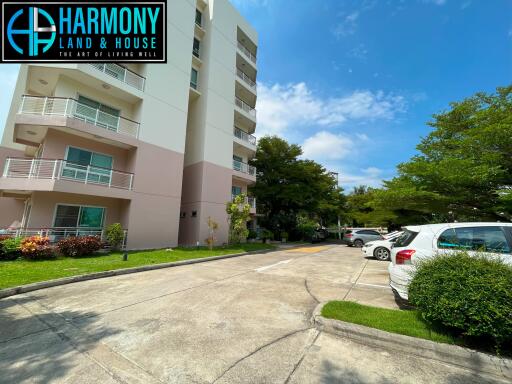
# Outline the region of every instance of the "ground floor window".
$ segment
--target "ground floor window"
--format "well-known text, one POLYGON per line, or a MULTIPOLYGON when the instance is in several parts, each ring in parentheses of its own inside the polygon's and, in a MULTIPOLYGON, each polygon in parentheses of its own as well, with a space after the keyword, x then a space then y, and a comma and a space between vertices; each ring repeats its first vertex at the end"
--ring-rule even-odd
POLYGON ((57 206, 54 223, 54 227, 62 227, 66 228, 70 227, 89 228, 102 228, 106 209, 102 207, 79 206, 75 205, 63 205, 59 204, 57 206))
POLYGON ((232 195, 233 197, 242 194, 242 188, 238 186, 232 186, 232 195))

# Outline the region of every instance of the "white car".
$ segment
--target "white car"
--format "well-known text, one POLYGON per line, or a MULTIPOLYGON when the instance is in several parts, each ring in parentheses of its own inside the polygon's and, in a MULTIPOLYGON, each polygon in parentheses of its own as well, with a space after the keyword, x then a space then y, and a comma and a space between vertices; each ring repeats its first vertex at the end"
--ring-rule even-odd
POLYGON ((470 255, 479 252, 484 252, 489 255, 498 256, 505 262, 512 265, 512 223, 496 223, 474 222, 472 223, 448 223, 405 227, 403 234, 396 240, 391 250, 391 262, 388 268, 391 288, 403 299, 408 299, 408 286, 414 274, 416 262, 426 258, 431 258, 438 254, 448 254, 458 250, 466 250, 470 255))
POLYGON ((383 236, 384 238, 383 240, 379 240, 371 241, 363 245, 362 250, 363 254, 368 257, 374 257, 379 260, 384 261, 390 260, 391 249, 394 242, 403 232, 396 231, 383 236))

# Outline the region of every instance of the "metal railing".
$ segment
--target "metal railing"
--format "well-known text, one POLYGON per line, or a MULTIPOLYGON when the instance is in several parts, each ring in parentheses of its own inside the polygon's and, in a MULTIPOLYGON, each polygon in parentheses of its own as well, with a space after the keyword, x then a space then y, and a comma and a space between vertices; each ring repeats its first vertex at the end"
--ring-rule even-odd
POLYGON ((29 115, 56 116, 61 116, 74 118, 110 131, 138 138, 140 123, 131 120, 126 118, 108 113, 80 102, 74 99, 70 98, 47 97, 24 95, 19 109, 18 114, 29 115))
POLYGON ((241 140, 242 140, 249 143, 250 144, 255 146, 257 142, 257 141, 256 137, 247 133, 239 128, 235 126, 234 127, 234 136, 241 140))
MULTIPOLYGON (((249 204, 251 208, 255 209, 256 207, 256 198, 250 196, 246 196, 244 200, 245 203, 249 204)), ((232 201, 234 201, 237 196, 238 195, 232 195, 232 201)))
POLYGON ((241 70, 238 67, 237 69, 237 76, 241 79, 247 84, 248 84, 250 88, 256 91, 257 87, 256 86, 256 82, 253 80, 246 74, 241 70))
POLYGON ((77 182, 85 184, 90 184, 104 186, 109 188, 113 188, 129 190, 133 189, 134 174, 106 168, 80 164, 60 159, 37 159, 15 158, 9 157, 6 159, 2 178, 9 178, 33 179, 54 180, 64 180, 77 182))
POLYGON ((257 60, 255 55, 250 52, 239 40, 237 43, 239 49, 254 63, 256 63, 257 60))
POLYGON ((100 63, 92 63, 88 65, 90 65, 96 69, 135 88, 139 90, 143 91, 145 86, 145 81, 146 79, 142 76, 132 71, 125 67, 112 63, 108 63, 104 64, 100 63))
POLYGON ((248 105, 248 104, 244 102, 244 101, 237 97, 235 97, 235 105, 240 108, 244 111, 250 115, 255 118, 256 116, 256 110, 248 105))
POLYGON ((233 169, 236 171, 248 174, 252 176, 256 176, 256 168, 246 163, 237 160, 233 160, 233 169))
MULTIPOLYGON (((105 229, 101 228, 75 227, 55 227, 51 228, 23 228, 8 230, 6 234, 16 237, 26 237, 35 236, 48 237, 51 243, 55 243, 62 239, 69 237, 95 236, 100 238, 102 241, 106 241, 106 233, 105 229)), ((123 240, 121 244, 125 247, 128 230, 123 230, 123 240)))

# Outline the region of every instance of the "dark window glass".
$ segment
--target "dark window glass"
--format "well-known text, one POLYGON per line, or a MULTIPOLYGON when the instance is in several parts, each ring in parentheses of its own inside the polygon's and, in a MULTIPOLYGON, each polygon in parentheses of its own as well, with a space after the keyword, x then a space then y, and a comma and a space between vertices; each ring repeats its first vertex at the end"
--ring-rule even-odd
POLYGON ((193 54, 197 57, 199 58, 200 45, 200 41, 198 39, 194 38, 193 45, 193 54))
POLYGON ((448 229, 442 233, 438 240, 438 248, 445 249, 455 249, 475 251, 502 253, 510 253, 511 250, 503 230, 499 227, 464 227, 462 228, 448 229))
POLYGON ((394 246, 396 248, 408 246, 414 239, 417 236, 418 232, 411 231, 409 230, 405 230, 401 236, 396 239, 394 246))
POLYGON ((80 206, 74 206, 58 205, 57 208, 54 224, 55 227, 75 227, 77 226, 80 209, 80 206))
POLYGON ((196 15, 195 20, 196 24, 199 24, 197 25, 202 26, 202 13, 198 10, 196 8, 196 15))

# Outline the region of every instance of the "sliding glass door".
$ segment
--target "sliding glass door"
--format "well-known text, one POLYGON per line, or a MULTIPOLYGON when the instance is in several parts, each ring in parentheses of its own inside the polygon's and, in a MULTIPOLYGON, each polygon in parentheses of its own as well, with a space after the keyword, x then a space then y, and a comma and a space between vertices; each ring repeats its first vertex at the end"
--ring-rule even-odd
POLYGON ((111 156, 101 154, 73 147, 69 147, 67 153, 64 166, 62 172, 62 177, 86 182, 96 184, 110 184, 112 171, 113 159, 111 156))

